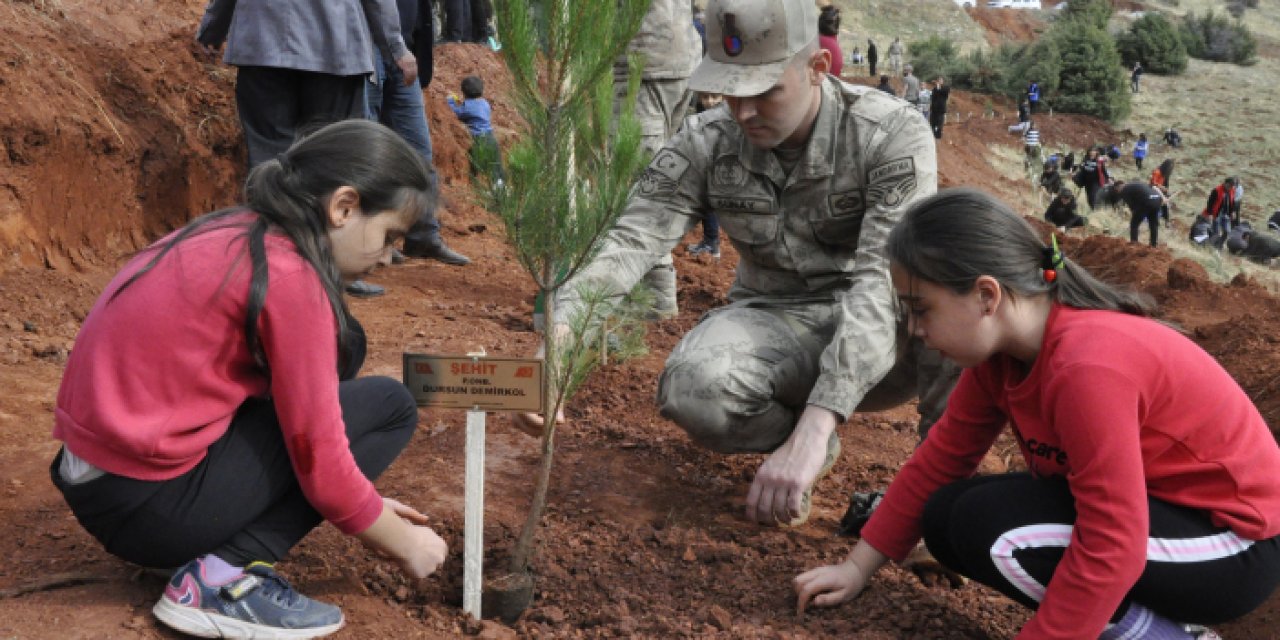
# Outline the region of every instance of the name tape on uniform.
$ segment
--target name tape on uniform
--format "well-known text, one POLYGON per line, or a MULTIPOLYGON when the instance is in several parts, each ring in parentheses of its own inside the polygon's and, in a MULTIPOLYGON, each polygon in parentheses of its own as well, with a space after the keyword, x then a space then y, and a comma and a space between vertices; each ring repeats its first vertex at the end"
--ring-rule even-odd
POLYGON ((508 411, 539 412, 543 410, 542 395, 543 361, 539 359, 510 359, 464 356, 440 356, 406 353, 403 357, 404 369, 404 382, 414 396, 418 405, 450 408, 477 409, 487 411, 508 411))

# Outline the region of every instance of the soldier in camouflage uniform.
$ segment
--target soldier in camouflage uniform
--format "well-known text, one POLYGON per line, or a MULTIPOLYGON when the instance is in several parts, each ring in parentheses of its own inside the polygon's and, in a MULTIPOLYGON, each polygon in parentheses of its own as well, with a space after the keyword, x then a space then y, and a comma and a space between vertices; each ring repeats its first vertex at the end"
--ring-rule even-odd
MULTIPOLYGON (((641 128, 642 146, 649 154, 656 154, 676 131, 690 103, 690 94, 687 87, 689 76, 701 57, 701 39, 693 24, 691 5, 687 0, 652 0, 650 7, 627 49, 628 54, 639 54, 643 60, 641 84, 636 100, 634 114, 641 128)), ((677 312, 675 272, 672 259, 669 251, 643 278, 654 294, 654 314, 660 317, 673 317, 677 312)), ((615 106, 620 104, 628 89, 629 60, 623 55, 614 65, 615 106)))
POLYGON ((721 452, 772 452, 756 475, 747 499, 747 516, 755 521, 797 524, 807 518, 811 486, 834 463, 839 444, 834 428, 855 411, 879 411, 921 395, 922 432, 940 417, 959 370, 916 341, 907 342, 890 280, 885 244, 890 230, 912 202, 936 191, 936 151, 929 127, 910 104, 867 87, 848 85, 828 75, 829 53, 818 48, 813 0, 712 0, 707 8, 708 54, 689 81, 694 90, 726 94, 726 106, 691 117, 650 163, 599 256, 556 299, 568 318, 581 306, 575 294, 581 284, 622 296, 708 212, 719 214, 723 231, 741 256, 728 306, 709 312, 671 353, 657 387, 661 412, 706 447, 721 452))

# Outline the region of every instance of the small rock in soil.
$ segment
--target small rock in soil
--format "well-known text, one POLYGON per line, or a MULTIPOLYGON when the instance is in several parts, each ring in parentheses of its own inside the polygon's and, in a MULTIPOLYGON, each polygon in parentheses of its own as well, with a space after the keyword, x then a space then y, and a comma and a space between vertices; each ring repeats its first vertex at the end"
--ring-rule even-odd
POLYGON ((477 637, 483 640, 512 640, 518 637, 516 632, 510 628, 493 621, 486 620, 481 623, 480 630, 477 637))
POLYGON ((724 609, 718 605, 712 605, 707 612, 707 622, 720 631, 729 631, 732 626, 732 616, 724 609))

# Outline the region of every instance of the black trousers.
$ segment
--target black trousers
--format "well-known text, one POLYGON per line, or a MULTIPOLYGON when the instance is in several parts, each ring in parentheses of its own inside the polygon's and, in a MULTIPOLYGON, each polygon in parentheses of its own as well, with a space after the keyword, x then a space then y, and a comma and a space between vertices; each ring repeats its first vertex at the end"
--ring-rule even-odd
POLYGON ((1139 229, 1144 220, 1147 222, 1150 233, 1150 246, 1157 246, 1158 234, 1161 211, 1161 205, 1156 205, 1131 210, 1130 235, 1131 242, 1138 242, 1139 229))
POLYGON ((281 154, 290 147, 300 132, 337 121, 365 117, 364 75, 342 76, 272 67, 243 66, 238 69, 236 87, 236 103, 248 150, 248 164, 250 169, 281 154))
POLYGON ((945 111, 938 113, 931 111, 929 117, 930 123, 935 139, 941 139, 945 122, 945 111))
POLYGON ((474 23, 472 13, 472 0, 444 0, 444 26, 442 36, 442 40, 446 42, 472 42, 474 38, 474 23))
MULTIPOLYGON (((1026 606, 1036 608, 1068 544, 1076 517, 1073 498, 1065 481, 1035 479, 1027 472, 970 478, 939 489, 927 503, 923 519, 924 539, 931 553, 946 567, 991 587, 1026 606), (1032 582, 1013 585, 1000 567, 1016 575, 1025 572, 1032 582)), ((1163 616, 1184 623, 1217 624, 1243 616, 1263 603, 1280 583, 1280 536, 1248 544, 1227 529, 1215 527, 1204 512, 1149 498, 1150 542, 1146 568, 1112 619, 1117 621, 1127 610, 1130 602, 1137 602, 1163 616), (1193 540, 1226 551, 1209 557, 1187 557, 1185 550, 1193 540)))
MULTIPOLYGON (((172 569, 209 552, 240 566, 256 560, 276 562, 323 520, 301 491, 287 453, 272 401, 255 398, 241 405, 224 436, 211 445, 205 458, 195 468, 171 480, 152 482, 108 474, 83 484, 67 485, 59 473, 62 451, 53 459, 51 477, 82 526, 103 544, 107 551, 137 565, 172 569)), ((414 432, 417 421, 416 403, 403 383, 387 377, 366 377, 339 383, 339 397, 351 452, 364 476, 374 480, 400 455, 414 432)))

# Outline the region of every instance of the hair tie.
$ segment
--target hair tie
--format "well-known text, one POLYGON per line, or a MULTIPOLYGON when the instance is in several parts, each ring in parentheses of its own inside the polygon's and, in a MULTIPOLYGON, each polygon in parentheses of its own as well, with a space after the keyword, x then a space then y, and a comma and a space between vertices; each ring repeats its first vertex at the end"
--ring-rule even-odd
POLYGON ((1043 272, 1043 277, 1046 283, 1051 284, 1055 282, 1057 277, 1057 270, 1063 268, 1065 261, 1064 257, 1059 248, 1056 240, 1056 236, 1051 234, 1051 247, 1046 247, 1042 250, 1043 256, 1042 266, 1043 272))

